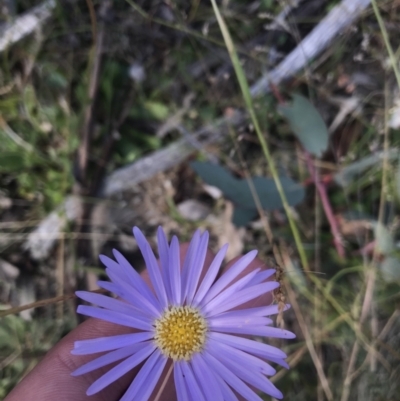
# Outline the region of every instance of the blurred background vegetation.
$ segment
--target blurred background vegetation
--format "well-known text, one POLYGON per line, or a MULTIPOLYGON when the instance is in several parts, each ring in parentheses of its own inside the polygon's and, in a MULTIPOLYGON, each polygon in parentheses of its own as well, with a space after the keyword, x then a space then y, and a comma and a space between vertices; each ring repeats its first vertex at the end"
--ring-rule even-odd
POLYGON ((25 376, 54 344, 80 322, 73 293, 78 289, 94 290, 103 270, 97 256, 118 247, 139 271, 143 266, 130 228, 138 225, 155 244, 155 229, 161 224, 169 235, 176 234, 186 241, 197 227, 210 230, 212 250, 230 242, 229 259, 256 247, 265 261, 277 267, 282 290, 276 293, 276 302, 290 302, 293 308, 276 321, 297 334, 296 341, 274 343, 286 350, 291 370, 281 369, 273 379, 288 400, 400 400, 400 258, 399 245, 400 157, 400 34, 400 2, 396 0, 225 0, 214 2, 202 0, 46 0, 4 0, 0 8, 0 400, 25 376))

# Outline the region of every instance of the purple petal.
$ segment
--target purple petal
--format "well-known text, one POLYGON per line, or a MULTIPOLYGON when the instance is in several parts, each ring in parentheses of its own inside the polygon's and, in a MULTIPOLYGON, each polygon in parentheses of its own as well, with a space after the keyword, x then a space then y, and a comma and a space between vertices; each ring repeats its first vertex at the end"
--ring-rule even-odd
POLYGON ((176 306, 180 305, 181 301, 181 281, 180 262, 179 245, 179 241, 175 235, 172 239, 169 252, 169 271, 171 290, 172 296, 171 300, 172 304, 176 306))
POLYGON ((180 362, 175 362, 174 365, 174 379, 177 396, 178 401, 185 401, 189 400, 188 389, 181 370, 180 362))
POLYGON ((124 283, 113 283, 106 281, 97 281, 98 286, 111 292, 115 294, 126 301, 143 314, 149 317, 157 317, 161 316, 161 309, 160 305, 156 308, 150 303, 148 299, 132 287, 130 287, 124 283))
POLYGON ((118 379, 131 370, 139 364, 149 356, 154 351, 156 347, 152 341, 151 343, 144 347, 136 353, 110 370, 94 382, 88 389, 86 395, 92 395, 100 391, 118 379))
POLYGON ((253 261, 257 254, 257 250, 254 250, 241 257, 222 277, 221 276, 211 288, 201 303, 203 306, 209 302, 225 288, 229 284, 253 261))
POLYGON ((221 342, 210 340, 207 345, 208 351, 227 366, 227 361, 228 361, 242 367, 242 369, 247 370, 251 372, 265 374, 270 376, 275 374, 276 370, 270 365, 261 359, 242 351, 221 342))
POLYGON ((195 253, 195 257, 190 266, 188 279, 186 299, 187 304, 191 304, 193 300, 203 268, 207 252, 208 245, 209 235, 206 230, 200 238, 200 243, 195 253))
POLYGON ((259 284, 252 287, 248 287, 238 292, 235 297, 217 306, 212 310, 207 313, 208 316, 213 316, 231 309, 235 307, 243 304, 258 297, 263 294, 271 291, 279 286, 279 283, 275 282, 269 282, 265 283, 259 284))
POLYGON ((264 270, 258 273, 248 284, 248 286, 250 286, 258 284, 264 281, 273 275, 276 271, 275 269, 267 269, 269 270, 264 270))
MULTIPOLYGON (((276 314, 280 312, 280 310, 281 306, 277 304, 273 304, 265 307, 261 307, 262 311, 259 312, 262 313, 262 316, 271 316, 276 314)), ((288 304, 287 304, 283 307, 283 311, 290 309, 290 305, 288 304)))
POLYGON ((120 401, 129 401, 134 400, 147 401, 152 393, 159 379, 168 359, 164 357, 158 349, 156 350, 145 363, 120 401))
POLYGON ((247 339, 242 337, 234 336, 222 333, 214 332, 209 332, 209 338, 231 346, 249 353, 254 354, 267 359, 274 361, 272 358, 282 359, 288 357, 285 353, 279 349, 270 345, 253 340, 247 339))
POLYGON ((184 261, 182 271, 182 300, 186 299, 186 296, 188 292, 189 280, 189 273, 192 265, 194 261, 194 258, 198 248, 200 239, 200 231, 198 228, 195 232, 189 245, 184 261))
POLYGON ((159 226, 157 232, 157 237, 158 249, 160 261, 162 277, 164 282, 167 295, 168 300, 172 299, 172 296, 169 273, 169 247, 167 239, 163 230, 161 226, 159 226))
POLYGON ((237 397, 232 390, 227 384, 220 376, 216 375, 216 380, 217 380, 219 384, 225 401, 239 401, 237 397))
POLYGON ((210 372, 207 365, 203 359, 200 353, 197 353, 192 359, 190 363, 197 381, 203 392, 205 396, 206 400, 220 401, 224 401, 220 386, 218 382, 215 377, 210 372))
POLYGON ((84 355, 113 350, 125 347, 148 340, 154 337, 154 334, 150 332, 143 332, 139 333, 135 333, 104 337, 86 340, 76 341, 74 344, 74 349, 70 352, 74 355, 84 355))
POLYGON ((75 293, 79 298, 83 300, 104 308, 127 314, 138 314, 143 316, 143 312, 136 308, 132 305, 128 303, 103 295, 95 293, 84 291, 76 291, 75 293))
POLYGON ((157 308, 159 308, 159 303, 151 290, 140 274, 135 270, 121 253, 113 248, 113 253, 115 257, 120 265, 125 267, 128 271, 132 271, 130 275, 132 278, 130 281, 133 287, 155 306, 157 308))
POLYGON ((194 299, 192 303, 195 306, 199 305, 199 304, 207 293, 214 281, 217 276, 222 263, 225 257, 228 248, 228 244, 225 244, 219 251, 213 260, 210 266, 195 295, 194 299))
POLYGON ((132 285, 134 284, 133 275, 132 275, 130 270, 134 270, 132 266, 129 265, 131 269, 127 269, 126 265, 122 265, 116 262, 112 259, 104 255, 99 255, 99 258, 102 263, 108 268, 124 278, 125 280, 129 281, 132 285))
POLYGON ((249 281, 256 275, 258 271, 256 270, 243 277, 231 285, 221 292, 213 299, 208 303, 201 308, 204 313, 214 310, 215 307, 222 304, 230 298, 234 294, 239 292, 242 288, 246 286, 249 281))
POLYGON ((292 332, 278 328, 271 327, 265 326, 247 326, 245 327, 224 327, 220 329, 218 328, 214 328, 214 331, 226 333, 257 336, 263 336, 267 337, 276 338, 292 339, 296 337, 292 332))
POLYGON ((137 318, 121 313, 104 309, 83 305, 79 305, 77 309, 77 313, 96 318, 124 326, 130 327, 147 331, 153 331, 153 326, 149 322, 142 319, 137 318))
MULTIPOLYGON (((245 317, 254 316, 270 316, 278 313, 279 311, 279 305, 275 304, 274 305, 244 309, 231 311, 229 312, 225 312, 218 315, 220 317, 226 317, 230 316, 234 317, 235 316, 245 318, 245 317)), ((287 306, 284 310, 288 310, 287 306)))
POLYGON ((107 365, 115 362, 119 360, 124 359, 136 353, 139 349, 143 348, 144 342, 136 344, 118 349, 101 356, 83 365, 70 374, 73 376, 77 376, 88 373, 94 370, 98 369, 107 365))
POLYGON ((190 366, 189 363, 183 360, 182 362, 181 360, 181 367, 183 375, 187 384, 187 387, 191 395, 191 399, 194 401, 206 401, 203 394, 201 389, 198 384, 190 366))
POLYGON ((209 319, 208 318, 209 327, 210 329, 228 327, 237 327, 256 326, 260 326, 260 325, 264 326, 272 324, 274 322, 270 319, 265 317, 255 316, 250 316, 246 318, 240 318, 235 316, 229 317, 220 317, 218 315, 209 319))
POLYGON ((134 227, 133 230, 134 235, 146 264, 147 269, 149 273, 149 276, 158 299, 163 308, 165 308, 168 306, 168 302, 165 287, 162 279, 160 270, 157 261, 151 248, 149 244, 140 230, 136 227, 134 227))
POLYGON ((212 355, 217 359, 233 373, 246 382, 260 390, 276 398, 281 399, 283 396, 281 392, 261 373, 254 369, 246 369, 247 362, 244 358, 240 363, 237 359, 235 361, 232 355, 226 356, 221 350, 223 347, 219 350, 220 349, 214 349, 211 345, 209 349, 212 355))
POLYGON ((204 353, 204 357, 209 367, 213 370, 215 374, 219 376, 228 384, 248 401, 264 401, 252 390, 235 374, 230 371, 227 367, 215 358, 210 354, 206 352, 207 353, 204 353))
POLYGON ((290 369, 290 367, 287 362, 283 359, 279 358, 273 358, 271 357, 267 359, 270 359, 268 360, 275 363, 287 369, 290 369))

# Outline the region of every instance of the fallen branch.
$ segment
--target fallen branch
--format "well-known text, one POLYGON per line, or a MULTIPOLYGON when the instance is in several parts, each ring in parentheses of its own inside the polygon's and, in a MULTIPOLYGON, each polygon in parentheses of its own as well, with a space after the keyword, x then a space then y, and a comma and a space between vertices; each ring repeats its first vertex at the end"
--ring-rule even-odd
POLYGON ((48 0, 33 8, 26 13, 18 17, 10 23, 7 23, 4 28, 0 31, 0 53, 6 49, 11 45, 19 41, 41 27, 46 20, 50 17, 56 4, 55 0, 48 0))
POLYGON ((327 16, 320 21, 320 22, 284 60, 275 68, 270 72, 267 73, 252 86, 250 91, 252 96, 256 96, 270 91, 270 83, 278 84, 289 78, 308 65, 316 57, 346 28, 354 22, 367 7, 370 3, 370 0, 344 0, 333 8, 327 16))
MULTIPOLYGON (((37 301, 8 309, 0 311, 0 318, 10 315, 14 315, 22 312, 26 310, 34 309, 40 307, 44 307, 48 305, 67 301, 68 300, 76 298, 78 296, 74 293, 72 294, 64 295, 37 301)), ((101 289, 91 291, 92 293, 105 294, 107 293, 107 290, 101 289)))
POLYGON ((204 127, 192 134, 187 135, 167 147, 142 158, 136 162, 125 167, 118 169, 112 173, 105 179, 103 187, 99 195, 108 197, 120 192, 131 188, 144 181, 149 179, 159 172, 164 171, 184 161, 199 145, 203 146, 209 143, 216 142, 228 133, 228 126, 237 125, 245 119, 243 113, 235 112, 232 117, 219 120, 216 124, 204 127))

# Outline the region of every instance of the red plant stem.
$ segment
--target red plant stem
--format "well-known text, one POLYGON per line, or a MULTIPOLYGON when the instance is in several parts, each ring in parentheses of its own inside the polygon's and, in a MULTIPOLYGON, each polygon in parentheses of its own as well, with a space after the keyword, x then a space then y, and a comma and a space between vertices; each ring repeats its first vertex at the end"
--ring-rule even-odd
POLYGON ((313 163, 309 153, 305 151, 304 152, 307 166, 310 173, 314 180, 324 211, 330 225, 331 232, 333 236, 335 247, 340 258, 344 259, 345 255, 345 250, 343 244, 341 235, 338 226, 337 221, 334 215, 327 193, 326 186, 320 180, 313 163))
MULTIPOLYGON (((333 178, 332 174, 326 174, 328 175, 323 175, 319 178, 321 183, 324 185, 331 184, 329 183, 333 182, 333 178)), ((315 181, 313 178, 309 177, 304 180, 302 184, 305 186, 307 186, 315 183, 315 181)))

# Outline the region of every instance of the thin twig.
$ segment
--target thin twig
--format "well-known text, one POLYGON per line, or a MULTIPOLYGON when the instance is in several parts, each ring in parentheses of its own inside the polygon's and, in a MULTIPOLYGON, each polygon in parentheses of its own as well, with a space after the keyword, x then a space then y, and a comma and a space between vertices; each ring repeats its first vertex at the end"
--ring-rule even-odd
MULTIPOLYGON (((381 331, 377 338, 376 337, 371 345, 374 347, 379 343, 383 341, 383 340, 389 332, 393 325, 400 316, 400 309, 396 309, 392 314, 381 331)), ((373 355, 372 353, 368 353, 365 358, 363 362, 360 366, 352 375, 352 380, 355 380, 357 376, 361 373, 366 365, 370 360, 373 355)))
POLYGON ((11 128, 3 118, 0 114, 0 127, 7 136, 19 146, 23 148, 27 151, 31 153, 32 152, 34 152, 34 148, 31 144, 27 142, 11 129, 11 128))
POLYGON ((159 401, 161 398, 163 392, 169 379, 170 379, 173 369, 174 365, 172 361, 168 371, 164 379, 162 384, 157 393, 154 399, 154 401, 159 401))
POLYGON ((91 23, 92 32, 93 42, 96 43, 97 39, 97 23, 95 11, 94 6, 92 0, 86 0, 87 6, 88 6, 91 23))
POLYGON ((79 177, 81 182, 84 182, 86 174, 88 159, 89 145, 91 136, 94 102, 98 87, 100 71, 101 56, 103 51, 104 29, 104 24, 103 23, 98 31, 94 44, 92 67, 89 75, 90 79, 88 91, 88 104, 85 113, 81 136, 81 142, 78 151, 78 157, 79 177))
POLYGON ((385 44, 385 46, 388 52, 390 61, 395 74, 398 86, 400 87, 400 72, 398 66, 398 62, 391 46, 389 36, 385 26, 385 24, 379 10, 376 0, 371 0, 372 6, 382 34, 385 44))
POLYGON ((230 129, 230 131, 232 140, 235 148, 247 182, 258 212, 265 232, 268 240, 271 246, 273 243, 273 239, 274 239, 272 230, 267 217, 263 208, 259 197, 251 176, 246 162, 244 158, 239 145, 234 135, 230 129))
MULTIPOLYGON (((69 300, 78 297, 74 294, 70 294, 66 295, 58 296, 50 298, 43 300, 36 301, 32 303, 23 305, 5 310, 0 311, 0 318, 2 318, 9 315, 13 315, 21 312, 27 310, 46 306, 52 304, 69 300)), ((97 293, 104 294, 109 292, 103 289, 99 289, 91 292, 97 293)))
POLYGON ((300 326, 302 332, 305 339, 308 350, 317 372, 321 385, 328 400, 333 400, 333 395, 331 390, 321 362, 316 351, 309 331, 308 326, 305 320, 298 303, 293 290, 289 281, 287 281, 286 286, 287 292, 289 299, 291 305, 295 313, 300 326))
MULTIPOLYGON (((64 296, 64 280, 65 268, 64 259, 65 253, 64 244, 64 240, 63 238, 59 240, 59 245, 57 250, 56 271, 57 293, 58 298, 64 296)), ((63 312, 64 308, 62 303, 58 303, 56 312, 57 314, 57 319, 61 321, 63 317, 63 312)))
POLYGON ((343 242, 338 225, 337 221, 334 215, 327 193, 325 185, 321 182, 308 152, 304 152, 308 169, 310 173, 313 178, 326 216, 330 225, 330 227, 334 240, 335 247, 340 258, 344 259, 345 255, 345 250, 343 246, 343 242))

